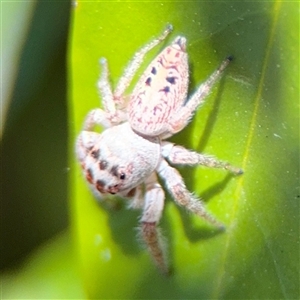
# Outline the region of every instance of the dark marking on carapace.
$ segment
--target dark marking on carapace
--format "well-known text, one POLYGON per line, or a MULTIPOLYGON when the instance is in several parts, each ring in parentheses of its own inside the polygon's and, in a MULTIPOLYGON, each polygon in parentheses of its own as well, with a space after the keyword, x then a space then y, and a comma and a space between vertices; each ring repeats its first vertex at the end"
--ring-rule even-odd
POLYGON ((108 165, 107 161, 103 160, 100 160, 99 165, 99 169, 101 170, 105 170, 106 169, 108 165))
POLYGON ((105 193, 105 188, 104 190, 105 185, 105 181, 101 180, 97 180, 96 183, 96 189, 101 193, 105 193))
POLYGON ((149 76, 145 82, 146 85, 149 86, 151 85, 152 78, 150 77, 149 76))
POLYGON ((177 78, 173 77, 166 77, 167 82, 172 83, 170 84, 175 84, 175 79, 177 78))
POLYGON ((87 169, 86 172, 86 177, 87 181, 91 184, 93 184, 93 178, 94 180, 93 175, 93 173, 91 169, 87 169))
POLYGON ((119 166, 115 165, 111 168, 110 172, 113 176, 117 177, 118 175, 118 167, 119 166))
POLYGON ((159 91, 161 91, 166 93, 170 92, 170 87, 169 86, 165 86, 164 88, 159 91))
POLYGON ((151 73, 155 75, 157 74, 157 71, 155 67, 152 67, 151 73))
POLYGON ((91 151, 91 156, 95 159, 99 159, 100 153, 100 149, 95 149, 91 151))
POLYGON ((119 185, 117 184, 113 186, 108 186, 108 189, 107 189, 110 194, 115 194, 119 192, 119 185))

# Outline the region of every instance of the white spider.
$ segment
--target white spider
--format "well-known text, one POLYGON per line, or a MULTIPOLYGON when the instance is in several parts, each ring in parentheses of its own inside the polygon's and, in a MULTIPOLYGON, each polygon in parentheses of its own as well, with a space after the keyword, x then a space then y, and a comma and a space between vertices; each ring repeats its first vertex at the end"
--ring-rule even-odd
POLYGON ((98 85, 102 98, 103 110, 98 108, 89 112, 84 123, 83 130, 79 135, 76 146, 76 152, 86 178, 95 195, 102 199, 108 194, 114 194, 131 199, 131 208, 142 208, 142 215, 140 221, 141 235, 155 262, 164 273, 168 273, 168 266, 157 226, 162 214, 165 196, 164 191, 157 179, 157 174, 163 180, 168 191, 176 202, 180 205, 211 223, 221 228, 224 226, 208 213, 200 200, 194 196, 187 190, 183 180, 178 171, 169 165, 168 161, 172 164, 203 165, 208 167, 223 168, 237 175, 242 173, 242 170, 208 156, 181 147, 164 140, 182 130, 190 121, 195 111, 207 95, 230 61, 230 57, 223 61, 220 66, 196 91, 187 101, 189 71, 188 66, 188 57, 186 51, 186 39, 180 35, 152 61, 143 74, 128 99, 124 93, 142 62, 146 53, 165 39, 172 29, 170 24, 163 33, 136 53, 117 84, 115 91, 111 88, 108 77, 108 65, 105 59, 100 60, 103 70, 98 85), (105 129, 101 134, 93 131, 96 125, 102 125, 105 129))

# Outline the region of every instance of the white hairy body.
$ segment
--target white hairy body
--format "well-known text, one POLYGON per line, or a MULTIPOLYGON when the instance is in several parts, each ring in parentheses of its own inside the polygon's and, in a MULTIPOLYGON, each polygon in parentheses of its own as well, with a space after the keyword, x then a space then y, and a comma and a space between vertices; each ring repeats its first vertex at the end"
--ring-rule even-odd
POLYGON ((130 200, 131 208, 142 208, 142 215, 140 220, 141 234, 156 264, 165 274, 169 271, 164 248, 161 242, 157 226, 163 211, 165 195, 162 187, 157 178, 157 174, 164 182, 166 188, 176 202, 211 223, 221 228, 224 226, 208 213, 200 200, 190 193, 186 188, 183 180, 178 171, 168 164, 175 164, 201 165, 218 168, 224 168, 235 174, 242 174, 241 170, 211 157, 184 148, 164 140, 182 130, 191 119, 195 111, 205 98, 232 58, 225 59, 220 67, 204 82, 188 100, 188 57, 186 51, 186 39, 180 35, 168 46, 150 63, 133 90, 128 101, 124 94, 137 70, 140 66, 146 53, 166 38, 172 29, 169 25, 161 36, 152 41, 135 54, 113 92, 108 77, 108 67, 105 59, 101 60, 103 70, 98 85, 102 98, 103 109, 98 108, 90 111, 86 118, 82 131, 78 137, 76 145, 76 153, 86 178, 95 195, 104 201, 107 194, 116 194, 130 200), (93 132, 95 125, 101 125, 106 129, 101 133, 93 132))

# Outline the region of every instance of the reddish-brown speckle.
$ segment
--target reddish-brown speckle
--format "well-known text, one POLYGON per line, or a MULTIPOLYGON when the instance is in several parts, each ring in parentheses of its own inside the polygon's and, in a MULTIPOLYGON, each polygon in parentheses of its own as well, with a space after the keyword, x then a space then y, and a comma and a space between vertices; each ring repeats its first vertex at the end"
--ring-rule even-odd
POLYGON ((105 186, 105 182, 102 180, 97 180, 96 183, 96 188, 100 193, 104 193, 106 192, 104 188, 105 186))
POLYGON ((87 169, 86 174, 86 178, 89 183, 93 184, 93 173, 91 169, 87 169))

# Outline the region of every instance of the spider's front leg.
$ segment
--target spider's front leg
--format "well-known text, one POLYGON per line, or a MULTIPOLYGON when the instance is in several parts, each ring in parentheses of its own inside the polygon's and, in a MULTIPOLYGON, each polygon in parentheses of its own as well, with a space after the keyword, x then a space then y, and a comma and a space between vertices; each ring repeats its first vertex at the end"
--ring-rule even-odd
POLYGON ((141 235, 154 261, 160 270, 165 274, 169 274, 169 269, 167 263, 162 237, 157 226, 161 216, 163 210, 165 197, 164 192, 161 186, 158 182, 155 173, 154 173, 146 180, 145 185, 146 192, 145 195, 145 202, 142 216, 140 221, 141 235))
POLYGON ((87 117, 84 124, 84 130, 90 130, 96 125, 101 125, 107 128, 120 123, 126 119, 126 113, 116 108, 117 106, 122 104, 123 97, 118 99, 114 96, 109 80, 108 64, 106 58, 100 59, 100 63, 102 67, 102 72, 98 82, 98 86, 100 95, 102 99, 103 110, 101 109, 95 109, 90 112, 87 117))
POLYGON ((104 58, 100 59, 100 63, 102 67, 102 72, 98 84, 99 91, 102 101, 103 109, 98 108, 90 111, 84 121, 83 130, 88 131, 92 131, 97 124, 106 128, 111 127, 120 123, 126 120, 126 116, 125 112, 117 109, 118 102, 115 98, 112 91, 108 76, 109 75, 108 68, 107 60, 104 58))
POLYGON ((187 126, 197 108, 203 103, 206 97, 210 92, 212 88, 217 81, 222 75, 224 71, 232 59, 232 57, 230 56, 224 60, 216 71, 210 75, 210 76, 205 82, 200 85, 196 91, 187 102, 184 106, 180 107, 180 108, 172 117, 170 121, 170 125, 169 134, 165 136, 167 137, 180 131, 187 126))
POLYGON ((103 128, 108 128, 118 124, 119 123, 124 119, 123 114, 119 114, 113 113, 113 114, 105 112, 104 110, 100 109, 92 109, 88 114, 85 119, 83 126, 83 130, 86 131, 93 131, 95 126, 98 125, 105 127, 103 128))
POLYGON ((157 45, 165 39, 172 30, 173 29, 172 25, 169 24, 160 36, 154 39, 147 44, 141 49, 137 52, 135 54, 133 58, 128 65, 118 83, 114 93, 114 97, 117 99, 121 98, 124 93, 126 89, 130 84, 135 74, 142 63, 146 54, 157 45))
POLYGON ((161 178, 164 179, 167 188, 171 194, 174 200, 181 206, 183 206, 195 214, 204 219, 208 222, 214 225, 223 230, 224 229, 224 225, 207 212, 201 200, 196 198, 187 190, 184 182, 181 176, 177 170, 168 165, 166 161, 162 159, 160 164, 157 170, 161 178))

